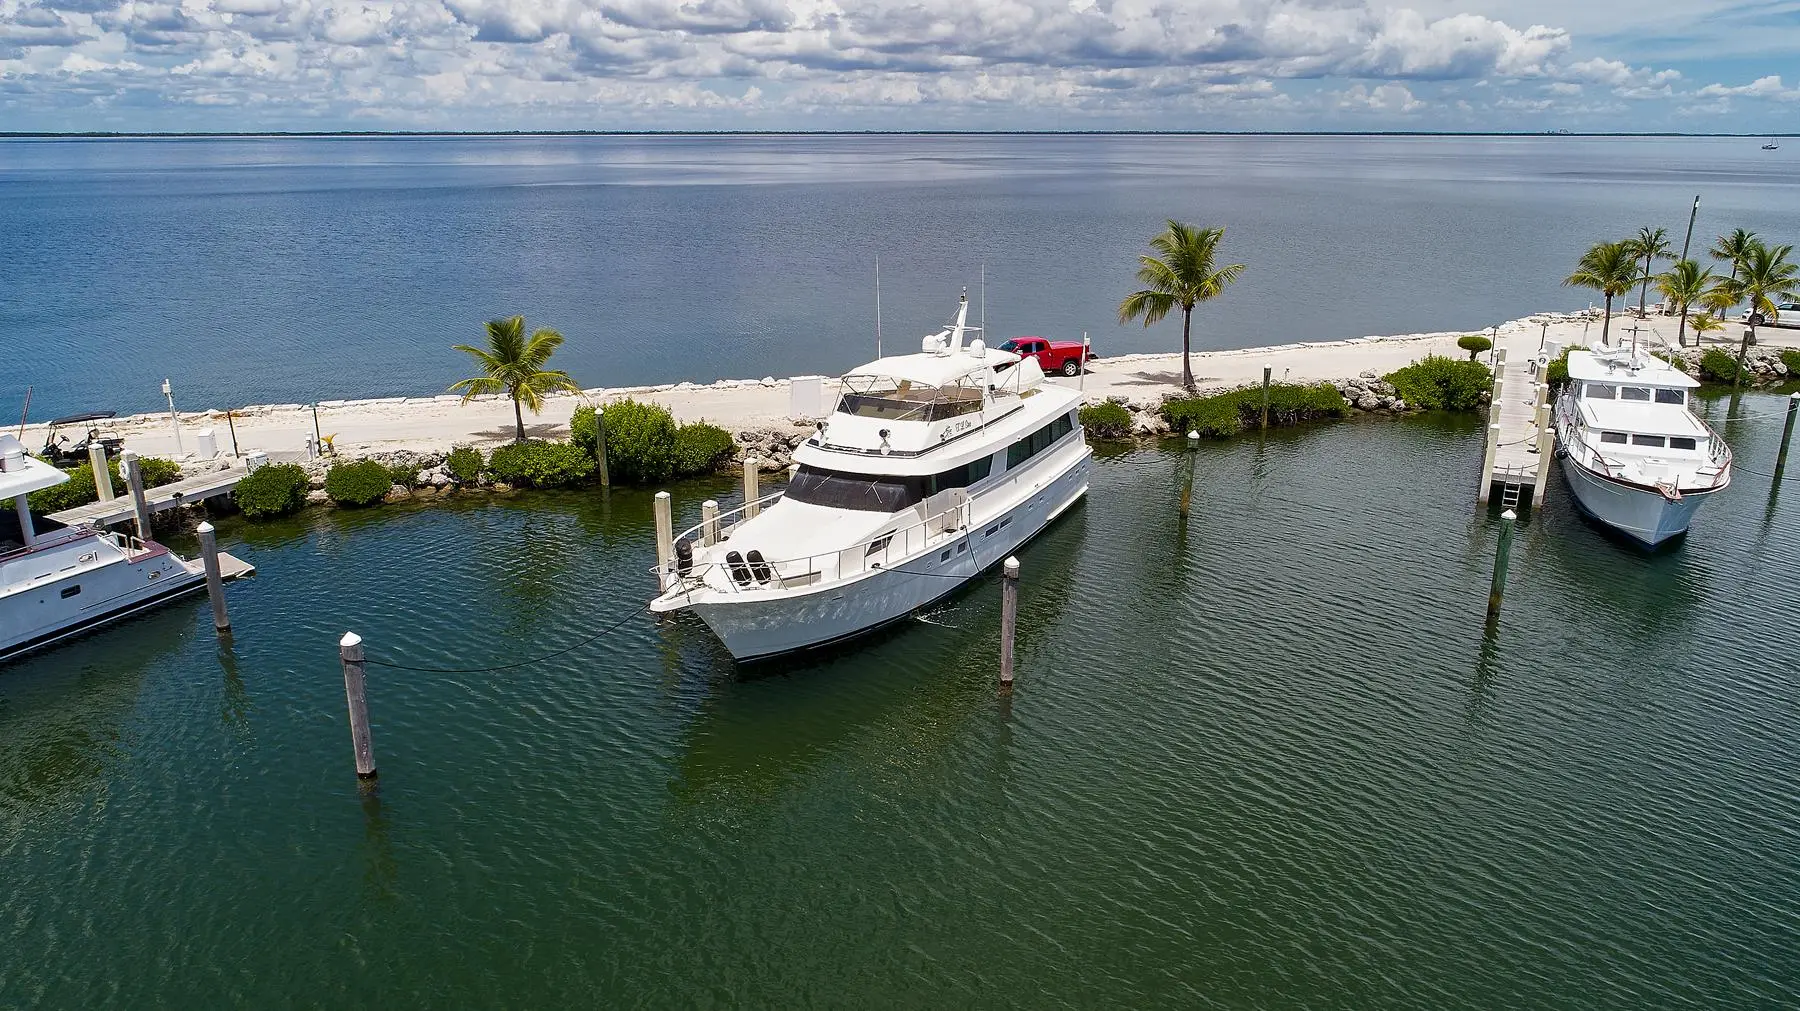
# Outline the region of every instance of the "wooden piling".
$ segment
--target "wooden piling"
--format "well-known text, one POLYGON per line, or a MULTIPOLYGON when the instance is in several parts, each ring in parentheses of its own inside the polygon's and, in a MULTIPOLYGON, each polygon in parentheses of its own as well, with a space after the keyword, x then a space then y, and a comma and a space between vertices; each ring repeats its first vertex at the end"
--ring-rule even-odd
POLYGON ((91 471, 95 478, 95 485, 99 501, 110 502, 115 500, 116 495, 110 480, 109 465, 105 446, 96 440, 89 443, 88 450, 91 471))
POLYGON ((659 582, 668 573, 674 557, 671 496, 667 491, 658 491, 655 496, 654 505, 657 566, 659 571, 659 582))
POLYGON ((1015 637, 1017 614, 1018 583, 1020 572, 1020 561, 1015 557, 1007 557, 1003 563, 1002 594, 1002 619, 1000 653, 1000 683, 1003 688, 1010 688, 1013 682, 1014 641, 1015 637))
POLYGON ((599 475, 602 487, 610 487, 610 475, 608 461, 606 429, 603 409, 596 408, 595 418, 596 428, 596 445, 595 449, 599 475))
POLYGON ((362 638, 354 632, 346 632, 340 643, 340 658, 342 663, 357 775, 359 779, 374 779, 377 773, 373 752, 365 690, 365 658, 362 638))
POLYGON ((1263 377, 1261 391, 1261 417, 1260 426, 1262 430, 1266 430, 1268 426, 1269 406, 1269 393, 1272 371, 1272 366, 1265 365, 1263 371, 1263 377))
POLYGON ((1790 395, 1779 452, 1774 471, 1774 481, 1779 482, 1782 478, 1788 456, 1790 441, 1795 427, 1797 410, 1800 410, 1800 391, 1790 395))
POLYGON ((218 554, 215 529, 210 522, 202 522, 196 529, 204 568, 207 588, 216 630, 222 633, 230 631, 230 624, 222 582, 222 574, 218 554))
POLYGON ((743 478, 744 500, 745 504, 744 519, 755 518, 760 512, 760 505, 756 503, 760 496, 759 489, 759 472, 760 460, 754 455, 748 455, 744 461, 743 478))
POLYGON ((1488 426, 1486 442, 1478 492, 1478 504, 1486 505, 1490 500, 1494 466, 1500 442, 1501 425, 1496 421, 1488 426))
POLYGON ((1487 616, 1490 621, 1497 619, 1501 608, 1508 573, 1512 540, 1517 516, 1513 510, 1509 509, 1501 514, 1501 526, 1490 589, 1487 616))
POLYGON ((1195 474, 1200 435, 1197 431, 1189 431, 1186 438, 1186 457, 1185 462, 1186 474, 1179 501, 1179 515, 1185 517, 1189 515, 1193 483, 1195 474))
POLYGON ((129 450, 121 452, 121 464, 133 503, 134 517, 139 541, 150 541, 151 530, 150 523, 150 513, 147 501, 140 467, 136 454, 129 450))
POLYGON ((719 507, 718 501, 709 499, 702 502, 702 546, 712 546, 720 540, 719 507))
POLYGON ((1532 504, 1534 511, 1543 505, 1546 494, 1548 475, 1554 463, 1556 432, 1554 424, 1540 432, 1538 445, 1539 455, 1538 467, 1533 489, 1532 504))

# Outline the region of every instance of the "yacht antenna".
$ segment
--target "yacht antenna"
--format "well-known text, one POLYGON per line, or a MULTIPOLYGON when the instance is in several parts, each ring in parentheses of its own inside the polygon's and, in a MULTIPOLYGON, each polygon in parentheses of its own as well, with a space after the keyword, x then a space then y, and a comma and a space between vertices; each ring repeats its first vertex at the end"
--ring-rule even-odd
POLYGON ((877 350, 877 359, 882 358, 881 349, 882 345, 881 334, 881 309, 880 290, 879 253, 875 259, 875 315, 877 350))
POLYGON ((986 340, 985 315, 985 261, 981 266, 980 307, 980 314, 979 325, 983 335, 983 339, 986 340))

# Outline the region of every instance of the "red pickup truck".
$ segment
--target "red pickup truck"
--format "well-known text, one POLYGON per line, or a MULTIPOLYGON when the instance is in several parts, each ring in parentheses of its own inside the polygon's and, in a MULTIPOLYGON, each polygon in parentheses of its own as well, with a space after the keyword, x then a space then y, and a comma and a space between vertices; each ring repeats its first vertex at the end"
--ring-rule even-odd
POLYGON ((1020 336, 1005 341, 998 349, 1016 353, 1023 357, 1034 357, 1046 374, 1060 374, 1070 377, 1078 375, 1084 366, 1084 362, 1098 357, 1090 347, 1085 353, 1082 342, 1064 341, 1054 341, 1034 336, 1020 336))

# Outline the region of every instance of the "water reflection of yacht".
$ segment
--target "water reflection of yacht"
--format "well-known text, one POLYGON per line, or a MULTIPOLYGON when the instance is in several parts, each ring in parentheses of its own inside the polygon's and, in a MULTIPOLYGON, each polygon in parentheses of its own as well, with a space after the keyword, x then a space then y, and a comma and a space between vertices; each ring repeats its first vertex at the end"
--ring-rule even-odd
POLYGON ((798 467, 785 489, 681 534, 656 569, 663 592, 650 605, 658 613, 689 609, 703 620, 738 660, 753 659, 831 643, 894 620, 941 599, 1013 551, 1086 493, 1091 459, 1077 416, 1079 392, 1047 382, 1036 360, 966 341, 968 306, 965 293, 952 326, 923 340, 921 353, 880 358, 845 375, 837 409, 793 455, 798 467))
POLYGON ((1688 396, 1699 383, 1661 359, 1621 348, 1598 352, 1576 351, 1569 353, 1569 379, 1556 407, 1557 449, 1564 457, 1564 472, 1579 507, 1598 520, 1650 547, 1686 531, 1695 512, 1707 497, 1729 486, 1733 455, 1724 440, 1689 409, 1688 396))

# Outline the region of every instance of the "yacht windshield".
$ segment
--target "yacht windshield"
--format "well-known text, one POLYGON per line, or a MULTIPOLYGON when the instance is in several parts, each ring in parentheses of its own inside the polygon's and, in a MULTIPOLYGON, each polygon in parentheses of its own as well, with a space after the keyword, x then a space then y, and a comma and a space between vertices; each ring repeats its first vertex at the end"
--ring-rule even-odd
POLYGON ((982 390, 977 387, 958 384, 943 387, 873 376, 849 376, 844 379, 845 392, 838 405, 838 412, 860 417, 889 420, 935 421, 978 411, 982 408, 982 390))
POLYGON ((832 471, 802 464, 785 488, 784 499, 833 508, 889 513, 897 512, 916 504, 923 499, 924 478, 886 475, 871 475, 832 471))

